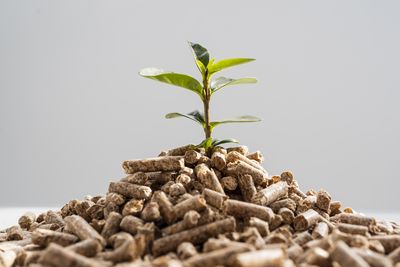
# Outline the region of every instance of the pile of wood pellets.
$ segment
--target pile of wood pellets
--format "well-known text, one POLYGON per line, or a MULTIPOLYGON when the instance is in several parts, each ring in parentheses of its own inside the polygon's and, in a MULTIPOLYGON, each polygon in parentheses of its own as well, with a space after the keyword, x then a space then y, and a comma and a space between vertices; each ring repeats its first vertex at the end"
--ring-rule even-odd
POLYGON ((0 231, 0 266, 60 267, 71 266, 93 267, 114 266, 122 267, 241 266, 245 267, 272 266, 326 266, 359 267, 400 266, 400 224, 383 221, 357 213, 350 208, 342 208, 340 201, 334 201, 325 190, 302 192, 290 171, 271 176, 262 166, 263 157, 260 151, 249 153, 247 147, 241 146, 226 149, 217 147, 209 158, 202 149, 188 145, 162 152, 158 157, 141 160, 126 160, 122 165, 127 175, 118 181, 110 182, 107 195, 88 196, 81 200, 72 200, 58 211, 50 211, 37 215, 28 212, 19 218, 18 225, 0 231))

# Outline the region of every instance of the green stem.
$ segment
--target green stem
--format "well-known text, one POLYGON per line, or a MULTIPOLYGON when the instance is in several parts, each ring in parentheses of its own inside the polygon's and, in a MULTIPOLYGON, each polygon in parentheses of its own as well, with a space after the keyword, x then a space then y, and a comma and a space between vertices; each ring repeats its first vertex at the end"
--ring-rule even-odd
POLYGON ((206 139, 211 137, 210 115, 210 110, 209 112, 210 104, 211 93, 208 84, 209 77, 208 76, 208 72, 206 71, 205 75, 204 73, 203 82, 204 98, 203 100, 204 108, 205 124, 204 129, 205 137, 206 139))

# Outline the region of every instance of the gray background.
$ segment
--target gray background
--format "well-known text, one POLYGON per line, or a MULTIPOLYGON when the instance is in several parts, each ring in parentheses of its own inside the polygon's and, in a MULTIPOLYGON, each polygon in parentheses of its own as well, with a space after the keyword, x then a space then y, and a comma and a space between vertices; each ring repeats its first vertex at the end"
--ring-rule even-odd
POLYGON ((258 61, 221 73, 229 77, 254 76, 259 79, 259 84, 226 88, 215 95, 212 105, 212 115, 217 118, 245 114, 259 115, 265 119, 262 123, 224 126, 215 131, 215 137, 235 137, 252 150, 262 150, 266 158, 265 166, 273 175, 289 168, 294 172, 302 188, 326 188, 334 198, 355 209, 388 211, 398 209, 400 130, 399 117, 400 1, 200 1, 97 1, 0 1, 0 8, 0 206, 58 206, 71 199, 105 192, 109 181, 123 177, 121 162, 125 159, 155 156, 163 149, 201 140, 202 131, 188 120, 163 120, 164 113, 174 111, 188 112, 202 107, 196 96, 188 91, 144 79, 136 75, 140 68, 152 66, 198 75, 186 42, 190 40, 202 43, 216 58, 237 57, 255 57, 258 61))

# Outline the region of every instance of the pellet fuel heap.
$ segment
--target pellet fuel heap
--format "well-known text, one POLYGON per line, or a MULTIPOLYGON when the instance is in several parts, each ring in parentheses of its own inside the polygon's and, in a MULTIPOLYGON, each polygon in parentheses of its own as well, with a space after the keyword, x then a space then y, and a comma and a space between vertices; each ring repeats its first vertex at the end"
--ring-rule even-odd
POLYGON ((36 216, 31 213, 24 214, 18 221, 19 225, 10 227, 0 233, 0 266, 62 267, 69 266, 97 267, 110 266, 126 267, 235 266, 340 266, 344 267, 385 266, 400 266, 400 227, 398 223, 381 221, 353 212, 349 207, 343 210, 339 201, 332 201, 331 197, 325 190, 302 192, 290 171, 271 177, 261 165, 263 157, 260 152, 248 153, 247 147, 243 146, 225 149, 216 148, 210 158, 200 149, 190 145, 163 152, 157 158, 124 161, 123 166, 127 176, 118 181, 111 182, 106 196, 87 197, 83 200, 72 200, 59 211, 52 211, 36 216))

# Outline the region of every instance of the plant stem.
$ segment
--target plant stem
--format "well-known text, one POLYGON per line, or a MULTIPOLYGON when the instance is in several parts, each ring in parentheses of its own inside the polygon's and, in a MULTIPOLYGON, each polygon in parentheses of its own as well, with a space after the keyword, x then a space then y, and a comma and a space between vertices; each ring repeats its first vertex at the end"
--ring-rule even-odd
POLYGON ((205 125, 204 127, 205 137, 206 139, 211 137, 210 117, 209 105, 210 103, 211 93, 208 84, 209 77, 208 76, 208 72, 206 71, 205 75, 204 73, 203 82, 204 97, 203 101, 204 107, 205 125))
POLYGON ((205 137, 206 139, 210 137, 211 137, 211 132, 209 120, 209 99, 207 99, 203 101, 204 105, 205 123, 205 129, 204 127, 205 137))

